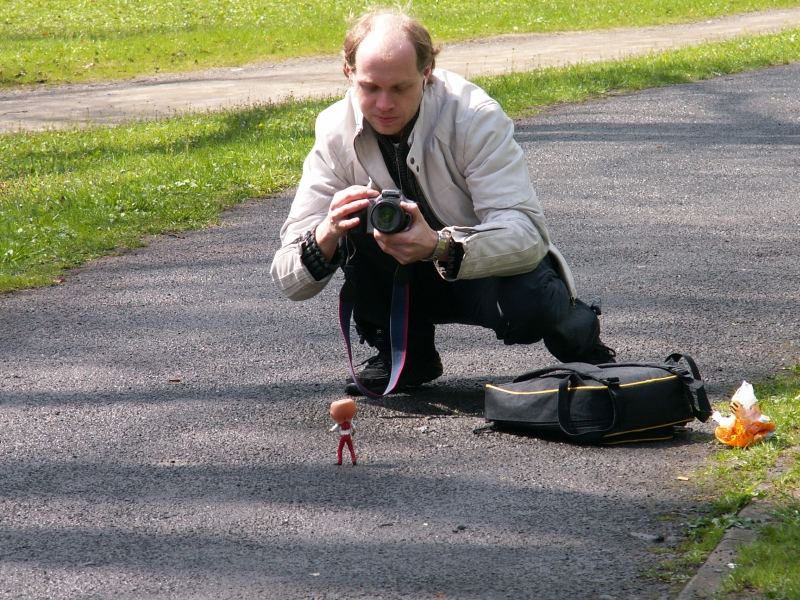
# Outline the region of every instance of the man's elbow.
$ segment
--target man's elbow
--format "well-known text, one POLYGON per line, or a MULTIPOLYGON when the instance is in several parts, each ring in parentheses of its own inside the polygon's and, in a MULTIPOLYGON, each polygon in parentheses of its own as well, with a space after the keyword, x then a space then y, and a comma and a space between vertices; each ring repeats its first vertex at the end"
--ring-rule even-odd
POLYGON ((272 276, 273 284, 276 286, 283 296, 292 301, 302 301, 314 297, 325 286, 328 278, 319 282, 310 282, 304 279, 298 277, 293 272, 282 277, 273 269, 272 276))

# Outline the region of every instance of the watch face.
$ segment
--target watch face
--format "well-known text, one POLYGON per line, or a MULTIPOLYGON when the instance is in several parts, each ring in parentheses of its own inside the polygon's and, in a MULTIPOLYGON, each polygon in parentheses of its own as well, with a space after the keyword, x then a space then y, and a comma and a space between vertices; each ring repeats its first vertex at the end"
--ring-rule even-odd
POLYGON ((451 239, 450 232, 446 230, 441 230, 437 231, 438 238, 436 248, 435 248, 433 260, 439 260, 446 252, 451 239))

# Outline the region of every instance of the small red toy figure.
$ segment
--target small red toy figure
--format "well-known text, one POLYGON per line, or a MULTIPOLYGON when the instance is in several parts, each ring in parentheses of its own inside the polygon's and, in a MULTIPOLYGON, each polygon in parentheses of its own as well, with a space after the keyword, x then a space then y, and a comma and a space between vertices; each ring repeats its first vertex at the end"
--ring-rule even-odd
POLYGON ((353 466, 357 464, 356 456, 352 439, 354 432, 352 421, 356 413, 356 405, 352 397, 332 402, 330 408, 330 414, 336 424, 331 427, 329 431, 339 433, 340 437, 337 452, 337 465, 342 465, 342 454, 344 445, 347 444, 350 454, 353 466))

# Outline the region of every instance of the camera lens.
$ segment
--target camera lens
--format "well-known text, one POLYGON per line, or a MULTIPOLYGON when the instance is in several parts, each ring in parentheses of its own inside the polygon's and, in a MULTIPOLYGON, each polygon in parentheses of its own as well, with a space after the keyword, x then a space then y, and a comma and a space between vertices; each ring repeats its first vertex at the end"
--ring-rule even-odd
POLYGON ((379 202, 373 207, 370 217, 373 228, 384 233, 396 233, 404 230, 407 226, 410 219, 400 206, 391 202, 379 202))

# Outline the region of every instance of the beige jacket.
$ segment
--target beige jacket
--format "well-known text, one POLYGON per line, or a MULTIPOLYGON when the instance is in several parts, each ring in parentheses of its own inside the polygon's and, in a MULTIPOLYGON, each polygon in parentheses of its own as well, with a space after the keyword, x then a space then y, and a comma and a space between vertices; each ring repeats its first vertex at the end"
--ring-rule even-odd
MULTIPOLYGON (((541 206, 531 183, 522 150, 514 139, 514 125, 498 104, 480 88, 451 72, 437 69, 426 86, 417 120, 409 139, 410 150, 407 163, 417 179, 431 210, 464 247, 464 257, 458 275, 459 280, 518 274, 532 270, 549 251, 555 258, 573 298, 577 296, 572 275, 561 254, 551 245, 541 206)), ((365 120, 352 93, 348 91, 345 97, 320 113, 316 122, 316 141, 304 164, 302 177, 288 216, 280 231, 282 247, 275 253, 271 271, 273 279, 285 295, 294 300, 302 300, 317 294, 331 278, 315 281, 300 260, 300 239, 326 217, 331 199, 336 192, 357 183, 379 189, 396 187, 385 165, 372 130, 365 120)))

